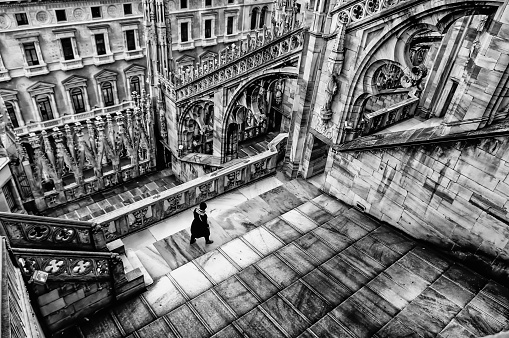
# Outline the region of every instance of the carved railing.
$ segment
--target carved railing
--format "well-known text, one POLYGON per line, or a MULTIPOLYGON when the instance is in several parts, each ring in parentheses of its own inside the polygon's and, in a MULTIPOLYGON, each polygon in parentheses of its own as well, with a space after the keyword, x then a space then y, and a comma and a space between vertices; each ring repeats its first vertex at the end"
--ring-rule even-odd
MULTIPOLYGON (((253 37, 249 37, 247 43, 238 42, 231 45, 220 53, 219 59, 211 60, 204 63, 179 75, 176 79, 176 100, 182 100, 199 94, 204 91, 221 85, 228 81, 251 72, 257 69, 301 50, 304 42, 304 28, 301 27, 290 31, 282 31, 281 35, 274 35, 265 29, 263 34, 253 37)), ((161 82, 167 86, 170 91, 172 88, 167 80, 161 78, 161 82)))
POLYGON ((392 8, 402 3, 409 2, 412 0, 355 0, 351 1, 345 0, 338 0, 335 7, 328 15, 338 15, 338 22, 348 24, 357 22, 379 13, 387 9, 392 8))
POLYGON ((12 261, 7 249, 6 240, 0 236, 0 297, 2 305, 0 308, 0 333, 2 337, 23 338, 38 338, 44 336, 29 300, 28 293, 25 287, 22 276, 19 270, 12 261))
POLYGON ((0 212, 0 222, 6 234, 10 244, 14 247, 25 248, 34 248, 80 250, 106 250, 104 236, 100 227, 95 227, 93 223, 56 218, 43 217, 30 215, 16 214, 0 212))
POLYGON ((129 108, 134 108, 133 100, 116 105, 102 108, 97 108, 87 112, 76 114, 69 115, 65 115, 53 120, 38 122, 31 123, 31 124, 20 127, 14 129, 16 135, 24 135, 33 132, 56 127, 71 123, 84 121, 94 119, 95 117, 102 116, 116 112, 120 112, 129 108))
POLYGON ((60 250, 29 249, 13 248, 12 251, 17 260, 23 274, 27 278, 32 277, 35 271, 42 271, 48 274, 47 281, 77 281, 81 282, 92 281, 113 281, 113 266, 116 264, 121 264, 118 254, 109 252, 68 251, 60 250))
POLYGON ((126 235, 137 231, 152 224, 186 209, 262 177, 275 173, 278 160, 283 157, 288 134, 280 134, 270 145, 269 150, 226 168, 214 172, 172 188, 152 197, 141 200, 130 205, 100 216, 93 220, 101 226, 105 235, 105 239, 109 242, 126 235))
POLYGON ((411 97, 388 107, 380 109, 371 113, 363 114, 364 125, 360 127, 362 136, 379 131, 389 126, 414 116, 419 101, 419 97, 411 97))

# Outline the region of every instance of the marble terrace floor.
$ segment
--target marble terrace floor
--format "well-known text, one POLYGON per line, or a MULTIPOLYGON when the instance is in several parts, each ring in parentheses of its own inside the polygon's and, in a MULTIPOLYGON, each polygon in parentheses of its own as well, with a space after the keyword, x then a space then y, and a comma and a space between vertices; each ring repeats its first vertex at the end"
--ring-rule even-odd
POLYGON ((148 277, 154 281, 145 292, 128 301, 97 313, 86 323, 68 332, 68 337, 127 337, 132 338, 155 337, 303 337, 388 337, 480 337, 509 328, 509 289, 476 273, 389 227, 378 223, 361 213, 322 193, 313 185, 302 179, 286 181, 277 177, 270 177, 208 202, 214 244, 206 246, 202 238, 191 246, 189 230, 173 225, 186 219, 188 228, 192 217, 191 211, 185 211, 180 221, 172 217, 158 224, 172 229, 173 233, 159 239, 163 234, 160 230, 143 234, 134 234, 124 240, 128 256, 139 259, 148 277))
POLYGON ((60 217, 83 221, 88 221, 94 218, 142 199, 159 193, 175 186, 178 184, 170 169, 160 171, 141 176, 121 185, 112 188, 106 191, 99 192, 87 197, 73 203, 69 203, 61 207, 56 208, 46 212, 43 212, 44 216, 53 217, 60 217))

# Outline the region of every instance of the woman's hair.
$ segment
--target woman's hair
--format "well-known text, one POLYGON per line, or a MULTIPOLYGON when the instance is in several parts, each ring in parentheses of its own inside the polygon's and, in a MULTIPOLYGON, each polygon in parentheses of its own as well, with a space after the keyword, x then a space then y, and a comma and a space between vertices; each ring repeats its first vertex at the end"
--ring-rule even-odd
POLYGON ((201 202, 200 204, 200 208, 201 210, 205 210, 207 208, 207 204, 205 202, 201 202))

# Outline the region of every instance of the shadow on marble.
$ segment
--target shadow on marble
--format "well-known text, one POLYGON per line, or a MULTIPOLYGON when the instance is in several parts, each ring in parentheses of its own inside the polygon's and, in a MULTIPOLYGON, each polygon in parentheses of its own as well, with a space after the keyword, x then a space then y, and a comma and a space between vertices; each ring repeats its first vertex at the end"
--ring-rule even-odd
POLYGON ((148 229, 144 230, 140 231, 122 238, 122 242, 124 243, 124 247, 126 248, 137 250, 141 249, 156 242, 156 239, 148 229))
POLYGON ((190 208, 170 217, 159 222, 149 227, 148 229, 153 236, 157 241, 161 240, 178 232, 182 230, 190 227, 193 220, 193 212, 194 208, 190 208))
POLYGON ((186 230, 182 230, 177 233, 155 243, 154 246, 164 259, 171 269, 175 269, 204 254, 205 252, 202 248, 194 244, 190 244, 190 234, 186 230))
POLYGON ((284 184, 274 176, 270 176, 262 180, 257 181, 251 184, 238 188, 237 192, 238 191, 248 199, 250 199, 284 184))
POLYGON ((153 244, 147 246, 140 249, 135 252, 137 256, 149 274, 154 280, 168 273, 172 270, 168 264, 160 254, 153 244))

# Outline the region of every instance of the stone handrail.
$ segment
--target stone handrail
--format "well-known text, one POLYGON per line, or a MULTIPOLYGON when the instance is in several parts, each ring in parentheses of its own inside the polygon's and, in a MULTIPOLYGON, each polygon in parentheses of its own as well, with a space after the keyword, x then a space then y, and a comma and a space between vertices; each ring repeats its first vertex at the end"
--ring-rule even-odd
POLYGON ((14 129, 15 134, 19 136, 46 129, 62 126, 66 124, 88 120, 96 117, 121 111, 130 108, 134 108, 133 101, 127 101, 119 104, 107 107, 93 109, 87 112, 77 114, 65 115, 58 118, 47 121, 36 122, 20 127, 14 129))
POLYGON ((4 237, 0 237, 0 298, 2 301, 2 306, 0 306, 0 334, 2 337, 37 338, 44 337, 43 333, 30 303, 27 290, 25 287, 22 276, 19 270, 13 262, 7 250, 7 244, 4 237))
POLYGON ((111 241, 137 231, 172 215, 238 187, 268 175, 275 173, 277 164, 284 156, 288 134, 280 134, 277 140, 271 143, 271 149, 229 167, 221 169, 167 190, 157 195, 139 201, 95 218, 94 221, 102 227, 107 242, 111 241))
POLYGON ((0 222, 6 235, 12 247, 25 248, 65 249, 70 250, 105 250, 106 245, 101 228, 96 228, 93 223, 64 219, 0 212, 0 222))
POLYGON ((396 123, 413 116, 417 107, 419 101, 419 97, 412 97, 387 107, 383 108, 371 113, 364 114, 364 126, 361 127, 361 134, 364 135, 370 134, 376 132, 396 123))
POLYGON ((351 1, 345 0, 338 0, 334 8, 330 11, 329 15, 332 16, 336 14, 338 15, 338 22, 346 24, 354 23, 379 13, 386 9, 392 8, 404 2, 410 2, 410 0, 356 0, 351 1))
POLYGON ((94 280, 112 281, 113 265, 117 264, 121 262, 118 254, 109 252, 70 251, 62 250, 29 249, 23 248, 12 248, 12 252, 16 259, 23 275, 30 278, 36 270, 42 271, 48 273, 48 281, 80 281, 82 282, 94 280))
MULTIPOLYGON (((304 28, 302 27, 282 33, 274 38, 269 34, 265 34, 261 37, 249 38, 255 41, 246 45, 249 47, 243 47, 242 43, 233 44, 226 49, 226 51, 220 54, 220 60, 209 61, 181 75, 179 80, 177 80, 175 92, 177 101, 186 99, 199 94, 214 87, 219 86, 230 80, 264 66, 271 62, 276 61, 301 50, 304 42, 304 28)), ((173 89, 165 79, 160 80, 169 90, 173 89)))

